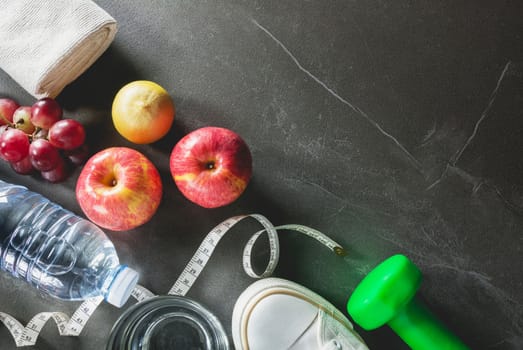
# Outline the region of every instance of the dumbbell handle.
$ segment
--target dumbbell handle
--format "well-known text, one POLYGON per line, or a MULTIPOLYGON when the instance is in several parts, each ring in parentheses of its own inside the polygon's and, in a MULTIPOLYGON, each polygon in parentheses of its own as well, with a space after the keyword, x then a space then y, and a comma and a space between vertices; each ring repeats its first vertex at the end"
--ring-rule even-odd
POLYGON ((360 283, 355 289, 348 302, 347 309, 352 318, 365 330, 370 330, 378 328, 387 324, 414 350, 464 350, 468 348, 439 321, 415 296, 422 279, 421 271, 405 255, 397 254, 385 260, 372 270, 360 283))
POLYGON ((387 323, 396 334, 402 338, 412 349, 435 350, 465 350, 470 348, 466 346, 435 317, 424 304, 414 297, 396 316, 387 323))

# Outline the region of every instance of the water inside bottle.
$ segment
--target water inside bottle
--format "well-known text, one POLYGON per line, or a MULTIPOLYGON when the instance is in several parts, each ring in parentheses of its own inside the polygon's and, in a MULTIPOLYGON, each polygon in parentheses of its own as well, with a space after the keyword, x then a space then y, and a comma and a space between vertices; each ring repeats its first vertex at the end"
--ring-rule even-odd
POLYGON ((119 262, 114 246, 98 227, 46 199, 42 196, 19 186, 9 185, 0 181, 0 268, 11 273, 16 277, 23 278, 36 287, 62 299, 73 300, 81 300, 102 294, 107 291, 118 270, 119 262))

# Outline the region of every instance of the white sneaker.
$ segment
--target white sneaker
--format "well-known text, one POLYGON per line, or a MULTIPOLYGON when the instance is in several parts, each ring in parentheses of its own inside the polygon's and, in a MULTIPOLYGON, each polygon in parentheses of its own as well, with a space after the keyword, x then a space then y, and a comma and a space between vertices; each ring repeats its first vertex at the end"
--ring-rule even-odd
POLYGON ((367 346, 357 333, 353 330, 353 326, 345 316, 331 304, 322 297, 302 286, 287 280, 276 278, 268 278, 257 281, 250 286, 240 295, 235 305, 232 318, 232 333, 235 346, 237 350, 347 350, 368 350, 367 346))

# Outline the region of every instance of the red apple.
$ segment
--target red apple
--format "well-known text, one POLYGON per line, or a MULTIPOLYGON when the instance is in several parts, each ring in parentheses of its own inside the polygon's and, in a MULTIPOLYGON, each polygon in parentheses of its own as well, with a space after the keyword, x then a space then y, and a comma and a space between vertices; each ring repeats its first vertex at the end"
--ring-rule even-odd
POLYGON ((76 192, 77 199, 85 215, 94 223, 104 228, 115 231, 123 231, 132 229, 148 222, 158 209, 162 195, 162 184, 160 176, 156 168, 144 155, 137 151, 126 147, 111 147, 97 153, 88 160, 81 172, 77 181, 76 192))
POLYGON ((9 124, 13 122, 13 115, 15 111, 19 106, 17 102, 11 99, 7 98, 0 98, 0 125, 2 125, 9 124))
POLYGON ((187 199, 205 208, 214 208, 224 206, 233 202, 240 196, 247 186, 252 174, 252 161, 251 154, 247 145, 239 135, 228 129, 216 127, 206 127, 195 130, 184 137, 173 148, 170 158, 170 170, 177 187, 187 199))

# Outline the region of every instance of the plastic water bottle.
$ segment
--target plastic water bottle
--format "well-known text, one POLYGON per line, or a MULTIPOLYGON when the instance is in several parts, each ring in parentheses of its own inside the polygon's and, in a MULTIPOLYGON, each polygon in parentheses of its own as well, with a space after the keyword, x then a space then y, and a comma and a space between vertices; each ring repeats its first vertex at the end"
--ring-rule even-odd
POLYGON ((53 203, 41 195, 30 191, 24 187, 10 184, 0 180, 0 268, 57 298, 68 300, 81 300, 102 295, 107 302, 119 307, 126 302, 138 280, 137 272, 124 265, 120 264, 114 246, 102 230, 92 223, 53 203))

